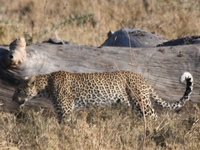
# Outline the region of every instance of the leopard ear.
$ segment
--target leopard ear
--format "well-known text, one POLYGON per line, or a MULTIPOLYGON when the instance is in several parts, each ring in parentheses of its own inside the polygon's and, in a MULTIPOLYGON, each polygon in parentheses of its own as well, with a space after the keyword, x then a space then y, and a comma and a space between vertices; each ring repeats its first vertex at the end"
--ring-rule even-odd
POLYGON ((30 78, 28 82, 29 87, 30 86, 34 86, 35 85, 36 77, 34 76, 30 78))

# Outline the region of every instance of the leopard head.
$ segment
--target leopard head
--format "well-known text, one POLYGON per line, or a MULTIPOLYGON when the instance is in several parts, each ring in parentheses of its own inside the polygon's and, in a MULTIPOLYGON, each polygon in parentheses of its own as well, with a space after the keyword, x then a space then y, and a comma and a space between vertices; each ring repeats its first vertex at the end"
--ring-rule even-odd
POLYGON ((36 77, 34 76, 30 78, 31 79, 26 78, 23 80, 21 82, 15 90, 14 94, 12 98, 12 100, 16 102, 21 105, 25 103, 27 101, 31 99, 35 96, 37 95, 36 84, 36 77))

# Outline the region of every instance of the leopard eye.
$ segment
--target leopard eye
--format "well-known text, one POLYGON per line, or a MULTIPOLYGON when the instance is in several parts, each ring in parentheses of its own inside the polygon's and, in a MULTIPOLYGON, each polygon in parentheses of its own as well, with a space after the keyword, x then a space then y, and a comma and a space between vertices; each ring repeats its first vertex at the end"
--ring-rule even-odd
POLYGON ((18 90, 17 88, 17 92, 19 92, 19 93, 23 90, 19 88, 18 90))

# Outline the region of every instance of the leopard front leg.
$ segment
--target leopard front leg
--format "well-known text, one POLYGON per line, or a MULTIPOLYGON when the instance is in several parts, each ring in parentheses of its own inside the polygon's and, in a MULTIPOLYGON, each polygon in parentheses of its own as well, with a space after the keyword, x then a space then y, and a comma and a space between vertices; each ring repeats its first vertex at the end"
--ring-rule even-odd
POLYGON ((58 96, 53 98, 52 100, 54 107, 55 110, 57 114, 59 124, 60 123, 62 123, 63 118, 67 116, 68 117, 70 117, 71 113, 74 108, 74 100, 72 95, 71 94, 67 94, 67 95, 64 96, 66 97, 60 97, 58 96))

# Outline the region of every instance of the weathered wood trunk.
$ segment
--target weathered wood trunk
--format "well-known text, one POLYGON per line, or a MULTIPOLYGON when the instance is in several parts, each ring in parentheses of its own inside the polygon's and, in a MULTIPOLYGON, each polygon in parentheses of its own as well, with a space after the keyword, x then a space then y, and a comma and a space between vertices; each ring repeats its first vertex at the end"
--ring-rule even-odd
MULTIPOLYGON (((198 102, 200 87, 199 81, 200 79, 200 45, 190 45, 171 47, 145 48, 139 48, 135 49, 131 48, 111 47, 92 47, 72 45, 60 45, 45 43, 39 43, 37 44, 32 44, 26 47, 27 57, 25 62, 16 67, 6 66, 4 60, 8 53, 8 46, 0 46, 0 105, 1 103, 0 109, 7 112, 13 112, 18 109, 18 106, 11 98, 15 88, 20 79, 26 76, 30 77, 35 75, 44 74, 60 70, 67 71, 73 73, 107 72, 112 72, 118 70, 126 70, 135 72, 144 76, 148 79, 155 88, 158 94, 166 101, 175 101, 181 98, 185 89, 185 85, 181 85, 179 82, 179 77, 184 71, 188 71, 192 73, 194 78, 194 91, 191 96, 191 101, 198 102)), ((37 99, 27 103, 26 105, 44 107, 53 107, 50 101, 46 99, 37 99)))

